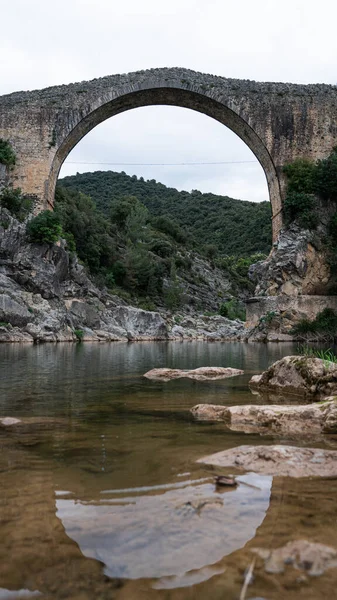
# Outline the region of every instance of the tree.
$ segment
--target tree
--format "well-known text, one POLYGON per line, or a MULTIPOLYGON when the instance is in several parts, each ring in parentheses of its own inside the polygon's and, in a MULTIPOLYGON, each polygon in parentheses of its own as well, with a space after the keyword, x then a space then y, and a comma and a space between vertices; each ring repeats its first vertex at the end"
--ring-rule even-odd
POLYGON ((57 214, 48 210, 46 210, 40 213, 27 224, 27 232, 31 241, 38 244, 47 243, 51 244, 54 243, 60 238, 62 231, 61 223, 57 214))
POLYGON ((16 162, 16 156, 8 140, 3 140, 5 139, 0 138, 0 163, 10 167, 10 166, 14 166, 16 162))
POLYGON ((178 309, 182 302, 182 290, 177 277, 176 266, 174 259, 172 259, 171 263, 170 274, 170 278, 168 286, 165 292, 165 302, 167 307, 171 310, 178 309))

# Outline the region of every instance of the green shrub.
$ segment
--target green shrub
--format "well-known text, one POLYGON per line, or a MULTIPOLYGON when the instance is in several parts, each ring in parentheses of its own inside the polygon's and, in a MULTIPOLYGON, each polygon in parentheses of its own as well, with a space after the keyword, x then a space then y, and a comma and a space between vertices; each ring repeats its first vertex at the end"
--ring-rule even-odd
POLYGON ((329 308, 325 308, 324 310, 319 313, 314 321, 316 325, 318 331, 325 331, 330 332, 336 334, 337 332, 337 314, 334 310, 329 308))
POLYGON ((123 230, 126 226, 127 221, 135 207, 140 204, 139 200, 134 196, 125 196, 118 199, 112 200, 110 206, 110 220, 123 230))
POLYGON ((151 299, 147 297, 148 298, 142 299, 141 298, 139 302, 138 303, 138 307, 141 309, 148 311, 152 311, 152 312, 157 310, 156 306, 153 301, 149 300, 151 299))
POLYGON ((296 159, 293 163, 286 165, 283 170, 287 177, 287 191, 290 193, 294 192, 297 193, 312 194, 315 190, 316 166, 314 162, 304 159, 296 159))
POLYGON ((296 221, 298 225, 304 228, 312 229, 316 227, 318 223, 317 205, 317 201, 314 195, 302 192, 296 192, 295 191, 288 193, 284 203, 284 214, 286 225, 296 221))
POLYGON ((170 242, 166 239, 164 239, 156 238, 151 241, 148 247, 149 250, 158 256, 165 258, 171 257, 174 252, 174 248, 170 242))
POLYGON ((303 345, 298 347, 297 351, 299 355, 308 357, 319 358, 328 363, 337 363, 337 357, 331 349, 332 348, 326 349, 316 349, 311 347, 307 345, 303 345))
POLYGON ((259 322, 261 324, 265 324, 269 325, 273 320, 273 319, 279 315, 280 314, 276 311, 268 311, 266 314, 260 317, 259 322))
POLYGON ((113 288, 116 284, 114 273, 110 271, 110 272, 107 273, 105 277, 105 285, 109 288, 113 288))
POLYGON ((209 260, 213 260, 217 255, 218 253, 218 249, 216 245, 214 244, 206 244, 203 249, 203 251, 205 255, 209 260))
POLYGON ((329 233, 333 241, 333 242, 337 243, 337 211, 332 217, 329 226, 329 233))
POLYGON ((154 228, 168 235, 174 239, 179 243, 183 244, 186 243, 187 235, 181 227, 177 223, 167 216, 162 216, 156 217, 152 219, 151 223, 154 228))
POLYGON ((312 320, 305 318, 299 321, 293 328, 292 332, 295 334, 307 334, 309 333, 326 334, 335 338, 337 334, 337 312, 329 308, 325 308, 324 310, 317 314, 316 318, 312 320))
POLYGON ((315 163, 304 159, 298 159, 283 168, 287 178, 287 196, 284 203, 284 213, 286 225, 296 220, 301 227, 313 229, 318 225, 318 204, 315 195, 319 197, 323 200, 329 200, 337 201, 337 148, 336 146, 328 157, 315 163))
POLYGON ((72 252, 76 252, 76 244, 74 236, 71 232, 66 232, 62 231, 62 236, 63 238, 66 242, 66 247, 67 251, 72 252))
POLYGON ((84 335, 84 331, 80 329, 75 329, 73 332, 76 337, 78 342, 82 342, 84 335))
POLYGON ((171 263, 170 274, 170 278, 168 286, 165 291, 164 296, 165 303, 166 307, 170 310, 175 310, 181 306, 182 302, 182 289, 177 277, 175 261, 173 259, 171 263))
POLYGON ((16 218, 21 222, 25 220, 30 213, 32 209, 33 205, 33 200, 28 197, 23 195, 20 188, 12 188, 8 187, 3 189, 0 195, 0 205, 5 208, 16 218))
POLYGON ((322 198, 337 201, 337 147, 335 147, 329 157, 326 158, 317 162, 315 178, 315 190, 322 198))
POLYGON ((0 163, 5 165, 8 166, 14 166, 16 162, 16 156, 13 150, 9 141, 0 138, 0 163))
POLYGON ((244 321, 246 317, 245 309, 242 303, 233 297, 232 299, 224 303, 222 303, 219 309, 219 314, 222 316, 232 320, 238 319, 244 321))
POLYGON ((113 266, 112 273, 116 284, 119 285, 123 285, 124 280, 126 275, 126 269, 123 263, 119 259, 113 266))
POLYGON ((27 232, 31 242, 40 244, 47 243, 51 244, 56 242, 62 234, 62 229, 58 215, 51 211, 45 210, 32 219, 27 225, 27 232))

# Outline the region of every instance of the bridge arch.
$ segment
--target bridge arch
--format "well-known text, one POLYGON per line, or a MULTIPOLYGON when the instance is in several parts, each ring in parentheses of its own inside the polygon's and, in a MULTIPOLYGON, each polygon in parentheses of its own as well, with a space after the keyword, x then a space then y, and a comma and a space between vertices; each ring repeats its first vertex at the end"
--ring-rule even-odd
MULTIPOLYGON (((284 165, 299 157, 314 160, 326 157, 337 143, 337 87, 329 85, 302 85, 279 83, 262 83, 251 81, 230 79, 179 68, 161 68, 120 75, 114 75, 90 81, 58 86, 30 92, 18 92, 0 97, 0 137, 10 141, 17 156, 16 166, 9 174, 9 183, 36 197, 36 211, 53 206, 55 186, 62 163, 77 143, 98 124, 113 116, 133 108, 154 105, 169 105, 192 109, 208 116, 225 125, 240 137, 252 151, 263 168, 268 185, 273 217, 273 238, 275 242, 282 224, 282 203, 285 193, 284 165)), ((2 175, 0 171, 0 188, 2 175)))
POLYGON ((280 212, 281 206, 281 192, 276 168, 264 143, 246 121, 229 108, 199 92, 169 87, 171 88, 155 88, 122 94, 117 98, 101 105, 85 116, 69 133, 57 149, 51 166, 48 184, 48 204, 53 205, 55 189, 60 170, 68 155, 84 136, 98 125, 108 119, 129 110, 141 107, 159 105, 163 105, 187 108, 209 116, 227 127, 241 138, 254 154, 264 170, 267 182, 274 215, 280 212))

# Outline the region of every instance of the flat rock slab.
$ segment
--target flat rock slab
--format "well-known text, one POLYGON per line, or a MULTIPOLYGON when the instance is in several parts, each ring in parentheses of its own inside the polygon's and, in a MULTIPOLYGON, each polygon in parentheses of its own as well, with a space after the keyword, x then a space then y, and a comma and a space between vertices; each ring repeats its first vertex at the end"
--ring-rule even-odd
POLYGON ((267 446, 252 446, 244 445, 235 448, 216 453, 212 455, 201 458, 196 462, 208 464, 220 467, 233 467, 266 475, 293 477, 322 477, 337 476, 337 451, 331 451, 314 448, 301 448, 290 446, 281 445, 267 446))
POLYGON ((3 417, 5 418, 0 418, 0 426, 7 427, 9 427, 20 423, 21 422, 19 419, 11 417, 3 417))
POLYGON ((302 356, 287 356, 276 362, 266 371, 260 375, 256 375, 251 378, 249 385, 257 390, 269 392, 274 391, 283 395, 288 394, 316 399, 337 394, 337 364, 330 361, 324 360, 318 358, 302 356))
POLYGON ((152 369, 143 376, 149 379, 161 381, 169 381, 173 379, 186 378, 194 379, 200 381, 224 379, 230 377, 243 374, 245 372, 237 368, 225 367, 202 367, 192 370, 185 370, 164 368, 152 369))
POLYGON ((201 404, 194 406, 191 411, 195 418, 202 420, 224 421, 230 428, 237 431, 254 432, 260 432, 265 430, 282 433, 337 433, 337 398, 328 398, 326 402, 301 405, 247 405, 227 407, 219 405, 201 404))
POLYGON ((19 433, 33 433, 42 431, 53 430, 60 427, 66 427, 68 423, 67 419, 48 417, 24 417, 19 419, 12 417, 0 417, 0 429, 4 429, 10 432, 19 433))
POLYGON ((288 543, 284 546, 273 550, 260 548, 251 549, 265 561, 265 572, 276 574, 284 573, 285 569, 289 566, 305 572, 311 576, 320 576, 328 569, 337 567, 337 552, 335 548, 318 543, 310 542, 306 540, 295 540, 288 543))

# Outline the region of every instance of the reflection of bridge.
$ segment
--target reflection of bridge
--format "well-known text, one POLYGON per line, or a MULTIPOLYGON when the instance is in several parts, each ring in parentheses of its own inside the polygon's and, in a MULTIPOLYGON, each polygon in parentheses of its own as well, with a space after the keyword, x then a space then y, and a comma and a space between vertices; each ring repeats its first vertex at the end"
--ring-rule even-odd
POLYGON ((13 171, 7 174, 10 181, 26 193, 36 196, 38 210, 53 205, 56 181, 62 164, 69 153, 85 134, 106 119, 127 110, 148 105, 174 105, 192 109, 214 118, 234 131, 251 149, 264 169, 268 184, 273 214, 273 235, 275 240, 282 223, 281 211, 285 185, 282 167, 297 157, 316 159, 327 156, 337 141, 337 87, 325 85, 300 85, 277 83, 262 83, 229 79, 178 68, 163 68, 121 75, 116 75, 81 83, 59 86, 31 92, 19 92, 0 97, 0 137, 10 141, 17 156, 17 163, 13 171))

